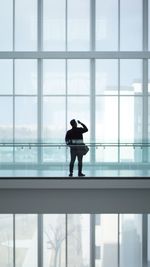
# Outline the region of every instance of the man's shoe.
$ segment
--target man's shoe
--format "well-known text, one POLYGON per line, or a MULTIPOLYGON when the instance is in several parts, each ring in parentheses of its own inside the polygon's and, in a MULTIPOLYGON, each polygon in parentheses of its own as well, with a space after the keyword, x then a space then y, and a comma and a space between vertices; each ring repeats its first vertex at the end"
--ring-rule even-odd
POLYGON ((78 176, 79 176, 82 177, 80 176, 84 177, 86 175, 82 173, 79 173, 78 176))
POLYGON ((74 175, 71 173, 70 172, 69 177, 72 177, 74 175))

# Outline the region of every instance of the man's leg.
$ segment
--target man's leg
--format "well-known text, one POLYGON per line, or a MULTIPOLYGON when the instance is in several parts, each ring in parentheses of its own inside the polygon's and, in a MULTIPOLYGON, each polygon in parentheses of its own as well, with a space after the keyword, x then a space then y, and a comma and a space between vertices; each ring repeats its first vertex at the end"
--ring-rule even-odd
POLYGON ((69 167, 70 172, 69 176, 72 176, 73 174, 74 163, 76 158, 76 151, 75 153, 74 149, 70 149, 70 153, 71 159, 69 167))
POLYGON ((83 156, 79 154, 78 157, 78 176, 85 176, 82 172, 82 164, 83 156))

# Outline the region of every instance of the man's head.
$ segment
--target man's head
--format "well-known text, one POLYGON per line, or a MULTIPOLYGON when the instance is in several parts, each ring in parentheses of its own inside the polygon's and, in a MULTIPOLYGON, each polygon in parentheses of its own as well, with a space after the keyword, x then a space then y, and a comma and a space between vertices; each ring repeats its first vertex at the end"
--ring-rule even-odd
POLYGON ((72 119, 70 122, 71 126, 74 128, 76 128, 77 127, 77 123, 75 119, 72 119))

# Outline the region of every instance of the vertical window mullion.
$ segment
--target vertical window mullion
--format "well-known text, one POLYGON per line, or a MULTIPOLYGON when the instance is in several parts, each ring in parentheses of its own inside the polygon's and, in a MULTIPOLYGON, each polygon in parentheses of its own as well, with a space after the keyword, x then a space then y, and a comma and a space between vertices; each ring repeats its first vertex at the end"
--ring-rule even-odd
POLYGON ((118 214, 118 267, 120 267, 120 214, 118 214))
MULTIPOLYGON (((95 109, 96 105, 95 104, 95 96, 96 98, 95 93, 95 59, 91 59, 90 62, 90 126, 91 130, 90 135, 90 142, 95 143, 95 131, 96 127, 95 122, 95 114, 96 116, 95 109)), ((91 147, 90 161, 91 163, 95 163, 95 149, 96 149, 95 147, 91 147)))
POLYGON ((143 51, 148 51, 148 0, 143 0, 143 51))
POLYGON ((148 249, 147 251, 148 241, 148 231, 147 233, 148 229, 148 214, 144 213, 143 215, 142 213, 142 265, 143 267, 147 267, 148 265, 148 257, 147 253, 148 249))
POLYGON ((39 214, 37 215, 38 225, 37 223, 38 228, 37 226, 38 232, 38 237, 37 241, 38 240, 37 244, 38 254, 37 252, 38 258, 38 265, 36 266, 41 267, 43 267, 43 214, 39 214))
MULTIPOLYGON (((96 129, 95 122, 95 60, 93 57, 90 61, 90 127, 91 129, 90 142, 94 142, 95 144, 95 127, 96 129)), ((91 0, 90 3, 90 49, 91 51, 95 51, 95 28, 96 22, 95 24, 96 16, 96 0, 91 0)), ((90 161, 91 163, 95 163, 95 147, 91 147, 90 161)))
POLYGON ((120 59, 118 59, 118 162, 120 162, 120 59))
POLYGON ((65 222, 66 228, 66 256, 65 254, 66 258, 66 267, 68 267, 68 214, 66 214, 66 218, 65 222))
POLYGON ((68 23, 68 0, 66 0, 66 4, 65 15, 65 49, 67 52, 68 48, 68 25, 67 27, 68 23))
POLYGON ((91 51, 95 51, 95 36, 96 22, 95 24, 96 18, 96 9, 95 11, 96 7, 96 5, 95 1, 97 0, 91 0, 90 3, 90 49, 91 51))
POLYGON ((16 236, 15 231, 16 230, 15 227, 16 227, 15 222, 15 214, 13 214, 13 267, 16 267, 16 260, 15 247, 15 240, 16 236))
MULTIPOLYGON (((37 110, 38 108, 37 117, 38 115, 37 120, 38 125, 37 129, 38 131, 37 135, 38 139, 38 143, 41 143, 42 141, 42 121, 43 107, 42 103, 43 105, 43 98, 42 94, 43 90, 42 91, 43 85, 43 63, 42 59, 38 59, 38 64, 37 68, 38 74, 38 81, 37 79, 38 85, 38 95, 37 110)), ((42 160, 42 153, 43 149, 42 146, 38 146, 37 150, 38 152, 38 164, 41 164, 42 160)))
MULTIPOLYGON (((120 58, 118 58, 118 164, 120 161, 120 58)), ((120 0, 118 0, 118 53, 120 50, 120 0)))
MULTIPOLYGON (((43 89, 43 63, 42 59, 37 59, 37 69, 38 75, 37 84, 38 92, 37 111, 37 121, 38 125, 37 129, 38 133, 37 134, 38 142, 42 143, 42 123, 43 105, 42 107, 43 99, 42 95, 43 89)), ((37 42, 37 46, 38 52, 41 51, 42 51, 43 47, 43 0, 38 0, 37 11, 38 16, 37 25, 37 31, 38 35, 37 42)), ((41 164, 42 160, 42 154, 43 148, 40 146, 39 145, 37 149, 38 157, 38 164, 41 164)))
MULTIPOLYGON (((143 143, 147 143, 148 141, 148 59, 143 59, 143 120, 142 125, 143 123, 142 132, 142 137, 143 143)), ((143 162, 148 162, 148 148, 149 147, 145 146, 143 148, 143 154, 142 156, 143 162)))
POLYGON ((95 216, 97 215, 93 214, 90 214, 90 267, 95 267, 95 216))
MULTIPOLYGON (((13 144, 15 144, 15 59, 13 59, 13 144)), ((15 163, 15 146, 13 146, 13 163, 15 163)))

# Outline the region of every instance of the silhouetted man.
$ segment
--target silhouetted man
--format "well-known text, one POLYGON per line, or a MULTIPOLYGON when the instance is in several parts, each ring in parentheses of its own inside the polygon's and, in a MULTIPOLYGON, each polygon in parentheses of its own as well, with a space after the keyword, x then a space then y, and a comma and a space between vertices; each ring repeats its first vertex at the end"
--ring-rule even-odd
POLYGON ((80 148, 79 144, 83 144, 83 133, 87 132, 88 130, 88 128, 82 123, 78 120, 76 123, 76 120, 74 119, 73 118, 70 122, 72 129, 68 130, 65 138, 66 144, 70 146, 70 153, 71 159, 70 163, 69 168, 70 171, 69 176, 73 176, 73 173, 74 163, 76 159, 77 156, 78 160, 78 176, 84 176, 86 175, 82 173, 82 162, 83 156, 80 152, 80 148), (77 123, 78 122, 82 127, 77 127, 77 123))

